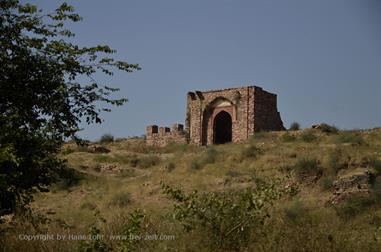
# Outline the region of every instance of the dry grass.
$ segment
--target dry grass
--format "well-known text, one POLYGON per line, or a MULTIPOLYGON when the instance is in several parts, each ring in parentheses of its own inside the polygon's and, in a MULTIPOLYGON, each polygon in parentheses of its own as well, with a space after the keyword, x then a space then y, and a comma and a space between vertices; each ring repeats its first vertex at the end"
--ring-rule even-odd
MULTIPOLYGON (((173 205, 162 193, 160 186, 161 181, 189 192, 194 190, 207 191, 238 190, 271 179, 278 178, 286 183, 294 181, 299 170, 305 168, 300 160, 307 156, 313 160, 313 165, 321 170, 322 178, 314 184, 304 185, 303 181, 298 185, 299 193, 294 196, 286 196, 274 205, 272 216, 263 229, 259 229, 247 251, 376 251, 381 246, 381 232, 379 235, 380 241, 374 241, 374 235, 381 222, 381 210, 365 208, 362 213, 355 216, 349 221, 339 218, 335 210, 324 205, 331 194, 330 185, 339 174, 349 173, 367 164, 378 169, 381 158, 381 131, 377 130, 358 132, 331 134, 311 129, 288 132, 272 132, 258 134, 245 143, 219 145, 212 148, 179 145, 157 148, 146 146, 142 139, 133 139, 110 142, 104 145, 112 151, 106 154, 95 154, 70 146, 70 151, 63 151, 62 156, 68 160, 68 164, 84 174, 84 178, 78 184, 64 190, 53 186, 51 192, 36 195, 32 208, 46 215, 46 208, 55 213, 47 216, 52 220, 36 229, 31 225, 14 224, 2 238, 6 251, 72 251, 78 249, 78 242, 72 241, 26 242, 18 239, 16 234, 50 232, 65 234, 74 233, 88 233, 90 226, 97 222, 94 212, 99 211, 106 223, 98 225, 105 234, 122 232, 127 214, 136 209, 141 209, 150 217, 146 229, 151 233, 174 234, 177 238, 173 241, 151 241, 143 244, 143 250, 154 251, 177 250, 205 251, 205 247, 198 243, 203 233, 185 233, 178 224, 170 216, 173 205), (93 168, 113 164, 116 168, 108 172, 101 170, 97 172, 93 168)), ((108 244, 116 249, 116 243, 106 240, 108 244)))

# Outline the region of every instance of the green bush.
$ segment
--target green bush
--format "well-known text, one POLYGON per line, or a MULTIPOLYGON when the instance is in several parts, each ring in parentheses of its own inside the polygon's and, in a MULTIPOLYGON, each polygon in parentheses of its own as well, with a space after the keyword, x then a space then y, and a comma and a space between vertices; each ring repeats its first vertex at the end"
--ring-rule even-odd
POLYGON ((280 137, 282 138, 280 138, 282 142, 292 142, 296 140, 296 137, 292 135, 287 132, 280 137))
POLYGON ((113 156, 106 154, 97 154, 95 155, 93 160, 98 163, 109 163, 114 162, 114 160, 113 156))
POLYGON ((129 193, 127 192, 122 192, 115 194, 112 198, 110 204, 114 206, 124 207, 125 206, 129 205, 131 202, 131 198, 129 193))
POLYGON ((208 147, 207 150, 202 153, 198 155, 190 161, 189 166, 190 169, 193 170, 197 170, 202 169, 205 165, 214 163, 216 162, 218 153, 214 147, 208 147))
POLYGON ((139 159, 138 160, 137 165, 141 168, 148 168, 156 165, 160 163, 161 160, 160 157, 159 157, 155 155, 149 155, 147 156, 143 156, 139 159))
POLYGON ((243 159, 248 158, 256 158, 258 153, 259 153, 259 149, 253 144, 248 145, 250 146, 245 146, 241 151, 241 156, 243 159))
POLYGON ((300 158, 299 158, 294 166, 294 169, 296 173, 298 176, 309 175, 317 175, 321 173, 321 168, 319 167, 318 160, 315 158, 302 157, 300 158))
POLYGON ((317 138, 317 137, 312 131, 307 131, 303 132, 300 136, 300 139, 305 142, 309 142, 308 143, 315 141, 317 138))
POLYGON ((291 122, 290 129, 290 130, 295 131, 299 130, 300 128, 300 124, 297 122, 293 122, 292 124, 291 122))
POLYGON ((320 179, 319 183, 322 190, 324 191, 332 189, 333 185, 334 180, 335 182, 335 177, 331 176, 324 176, 320 179))
POLYGON ((323 123, 319 125, 318 130, 319 128, 322 132, 330 134, 331 133, 335 134, 335 133, 339 132, 338 131, 337 127, 329 125, 325 123, 323 123))
POLYGON ((241 173, 237 171, 233 170, 230 170, 226 172, 226 175, 230 177, 237 177, 241 176, 241 173))
POLYGON ((97 164, 93 167, 94 171, 99 172, 101 172, 102 168, 103 167, 99 164, 97 164))
POLYGON ((78 171, 72 168, 67 167, 62 169, 61 169, 57 172, 56 177, 56 185, 58 188, 59 189, 64 189, 62 190, 68 189, 73 186, 78 185, 80 181, 84 178, 84 175, 78 171))
POLYGON ((93 210, 97 208, 95 204, 90 202, 85 202, 79 207, 82 209, 93 210))
POLYGON ((190 194, 186 194, 178 189, 174 189, 167 185, 162 183, 163 192, 171 199, 175 201, 173 217, 181 223, 187 233, 193 231, 199 235, 202 244, 206 247, 206 251, 238 251, 248 245, 252 240, 252 233, 261 225, 263 225, 265 219, 269 217, 267 209, 271 206, 270 202, 278 198, 280 194, 273 185, 269 185, 256 189, 248 188, 244 190, 205 193, 201 194, 196 191, 190 194))
POLYGON ((135 177, 136 175, 136 174, 135 170, 131 169, 123 169, 120 174, 119 176, 122 177, 127 178, 131 177, 135 177))
POLYGON ((323 165, 325 169, 324 172, 326 175, 330 175, 335 176, 338 172, 339 170, 344 168, 346 164, 342 161, 342 157, 343 155, 341 149, 335 149, 329 152, 328 153, 328 154, 323 157, 323 165))
POLYGON ((128 162, 131 167, 137 167, 139 163, 139 159, 137 155, 136 154, 132 154, 134 155, 129 156, 129 162, 128 162))
POLYGON ((105 134, 103 135, 102 135, 99 141, 101 144, 114 142, 114 136, 110 134, 105 134))
POLYGON ((165 167, 168 172, 172 172, 176 167, 175 163, 171 161, 172 162, 168 162, 165 167))
POLYGON ((196 159, 192 159, 189 164, 189 166, 188 164, 190 170, 198 170, 202 168, 199 161, 196 159))
POLYGON ((353 196, 349 198, 344 202, 340 205, 335 207, 335 209, 339 217, 346 219, 352 218, 353 217, 362 212, 367 208, 375 203, 374 199, 372 197, 366 196, 356 195, 358 196, 353 196))
POLYGON ((300 218, 305 213, 306 209, 302 202, 300 201, 296 201, 292 203, 291 206, 285 208, 284 211, 285 218, 290 221, 294 223, 296 223, 300 218))
POLYGON ((381 174, 381 161, 378 159, 374 157, 373 157, 371 158, 370 158, 369 162, 369 166, 374 169, 375 169, 375 170, 378 176, 379 175, 381 174))
POLYGON ((364 141, 360 133, 349 131, 343 131, 338 134, 335 139, 337 143, 348 143, 360 145, 364 143, 364 141))

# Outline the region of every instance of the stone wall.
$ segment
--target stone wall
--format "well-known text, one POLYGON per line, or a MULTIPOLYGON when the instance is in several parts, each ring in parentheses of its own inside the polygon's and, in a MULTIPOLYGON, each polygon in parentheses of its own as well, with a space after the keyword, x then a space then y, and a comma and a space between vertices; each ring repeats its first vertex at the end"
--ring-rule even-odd
POLYGON ((203 92, 197 91, 188 93, 187 98, 187 109, 186 130, 189 134, 190 143, 201 145, 213 144, 213 132, 214 128, 213 121, 214 117, 222 110, 228 112, 232 118, 232 142, 239 142, 245 140, 256 132, 263 130, 283 130, 284 128, 277 107, 277 99, 276 95, 265 91, 262 88, 254 86, 231 88, 227 89, 207 91, 203 92))
POLYGON ((163 146, 171 142, 180 143, 189 143, 199 145, 207 145, 215 143, 216 141, 219 124, 218 116, 223 111, 231 127, 228 132, 232 142, 239 142, 245 140, 256 132, 264 130, 284 130, 283 124, 277 109, 277 96, 262 89, 262 88, 254 86, 248 86, 244 87, 232 88, 218 90, 188 92, 187 97, 185 131, 180 124, 176 124, 172 131, 168 128, 159 128, 155 125, 147 126, 147 144, 152 145, 163 146))
POLYGON ((149 145, 154 146, 158 146, 162 147, 172 143, 184 144, 188 142, 187 139, 187 135, 182 124, 173 124, 171 129, 168 127, 158 127, 157 125, 153 125, 147 126, 146 131, 146 144, 149 145))

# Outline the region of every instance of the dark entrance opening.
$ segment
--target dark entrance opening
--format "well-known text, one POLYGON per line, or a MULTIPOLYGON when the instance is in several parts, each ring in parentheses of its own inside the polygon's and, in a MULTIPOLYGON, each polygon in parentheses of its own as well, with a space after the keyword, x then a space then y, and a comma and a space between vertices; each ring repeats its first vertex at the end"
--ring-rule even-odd
POLYGON ((222 144, 233 141, 232 140, 232 119, 229 113, 228 113, 224 111, 220 111, 215 117, 213 123, 213 143, 216 144, 222 144))

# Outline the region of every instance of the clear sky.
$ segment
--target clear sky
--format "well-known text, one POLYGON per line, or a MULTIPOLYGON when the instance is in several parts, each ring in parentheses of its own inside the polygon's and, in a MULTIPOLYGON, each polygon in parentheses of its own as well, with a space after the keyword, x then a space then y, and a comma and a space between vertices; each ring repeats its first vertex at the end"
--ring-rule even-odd
MULTIPOLYGON (((186 93, 193 90, 205 90, 250 85, 257 85, 278 95, 278 108, 286 128, 295 120, 305 127, 324 121, 344 129, 381 127, 381 0, 375 0, 226 0, 141 0, 137 1, 123 0, 83 0, 79 1, 68 1, 85 20, 69 26, 76 33, 75 42, 84 46, 107 44, 117 50, 116 58, 141 65, 142 70, 134 73, 116 72, 113 78, 106 77, 109 84, 121 88, 120 95, 130 99, 127 104, 103 115, 105 122, 99 126, 84 126, 84 130, 80 135, 88 139, 96 139, 106 132, 118 137, 124 137, 144 134, 146 125, 155 124, 166 126, 176 122, 183 123, 185 119, 186 93)), ((46 10, 52 10, 63 1, 49 0, 35 0, 31 2, 46 10)), ((102 81, 106 78, 99 76, 102 81)))

